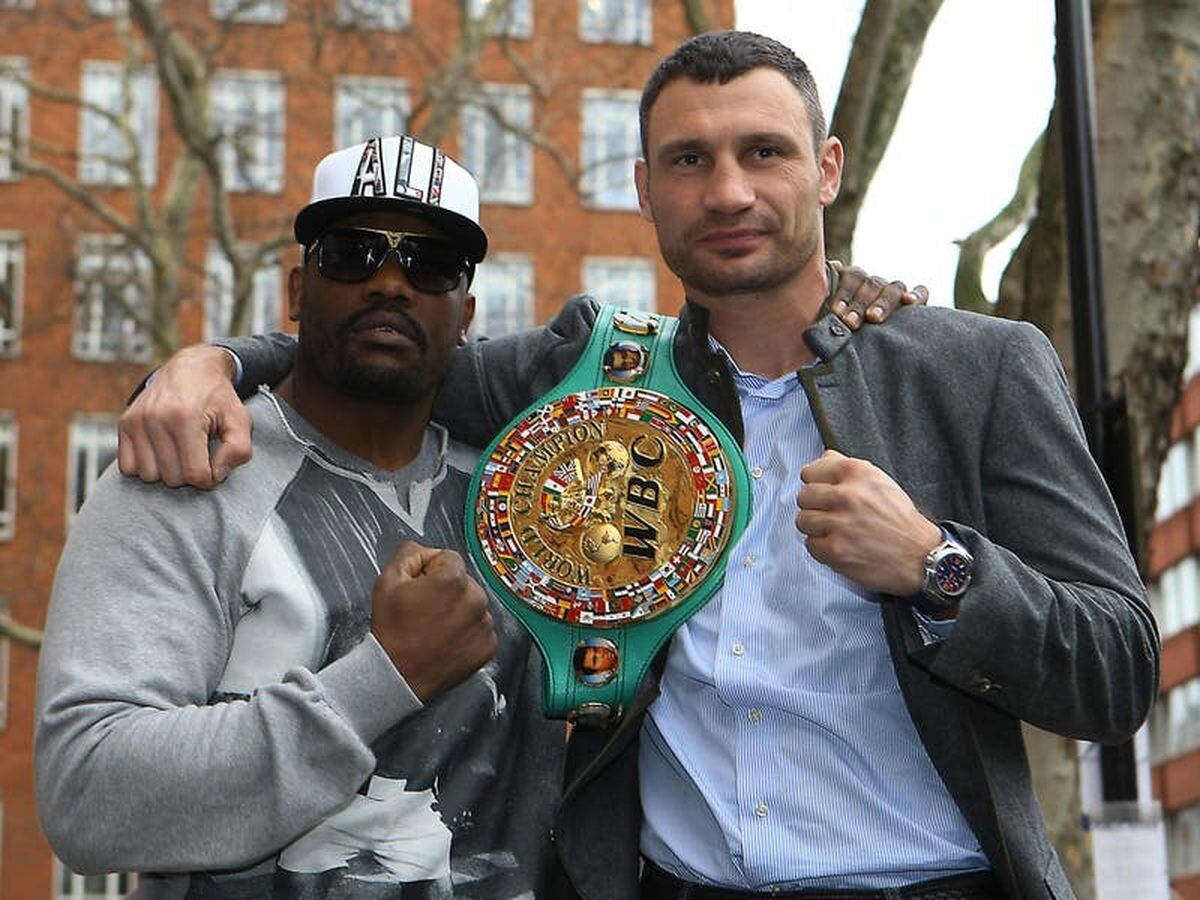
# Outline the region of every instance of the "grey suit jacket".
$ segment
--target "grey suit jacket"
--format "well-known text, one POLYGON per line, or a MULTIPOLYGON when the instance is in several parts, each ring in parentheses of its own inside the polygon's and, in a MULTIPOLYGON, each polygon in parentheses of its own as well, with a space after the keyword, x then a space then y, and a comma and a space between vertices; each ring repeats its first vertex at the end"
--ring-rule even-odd
MULTIPOLYGON (((929 518, 950 524, 976 557, 974 580, 949 639, 926 647, 907 605, 893 600, 880 604, 895 670, 912 719, 936 767, 1011 898, 1071 898, 1073 894, 1050 843, 1034 793, 1021 734, 1021 720, 1067 737, 1116 742, 1129 737, 1146 718, 1158 687, 1158 635, 1113 503, 1087 449, 1061 366, 1047 339, 1031 325, 938 308, 905 308, 884 325, 851 333, 828 316, 803 335, 822 362, 800 372, 826 446, 876 463, 900 484, 929 518)), ((658 690, 650 677, 620 726, 608 731, 576 731, 571 743, 565 785, 554 834, 565 873, 560 893, 592 900, 633 900, 637 894, 639 822, 636 742, 643 712, 658 690)), ((576 296, 547 327, 520 336, 472 344, 464 351, 444 385, 434 415, 468 443, 485 444, 503 424, 567 373, 585 345, 596 311, 592 302, 576 296)), ((706 347, 703 311, 686 308, 673 355, 684 379, 740 438, 740 413, 729 372, 706 347)))

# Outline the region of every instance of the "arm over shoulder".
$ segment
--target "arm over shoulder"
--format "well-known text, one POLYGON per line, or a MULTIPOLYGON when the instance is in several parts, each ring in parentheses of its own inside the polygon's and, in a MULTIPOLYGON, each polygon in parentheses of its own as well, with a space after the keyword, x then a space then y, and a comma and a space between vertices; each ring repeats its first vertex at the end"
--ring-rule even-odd
POLYGON ((597 303, 585 295, 575 295, 567 300, 560 312, 544 326, 504 337, 473 341, 460 351, 436 398, 432 417, 447 427, 455 438, 473 446, 485 446, 501 427, 565 377, 580 357, 589 340, 598 309, 597 303))

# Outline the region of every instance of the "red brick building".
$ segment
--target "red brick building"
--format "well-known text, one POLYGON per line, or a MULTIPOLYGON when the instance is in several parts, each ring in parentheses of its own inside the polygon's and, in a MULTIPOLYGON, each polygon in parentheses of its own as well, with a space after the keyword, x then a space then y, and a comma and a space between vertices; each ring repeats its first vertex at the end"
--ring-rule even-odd
MULTIPOLYGON (((213 39, 212 78, 205 94, 227 143, 221 159, 240 236, 259 239, 287 232, 292 214, 306 201, 313 164, 335 146, 403 129, 410 118, 480 176, 491 249, 477 282, 481 332, 495 333, 546 319, 568 294, 583 288, 622 302, 674 310, 682 299, 676 283, 659 260, 652 230, 637 216, 629 161, 636 150, 636 101, 641 84, 659 56, 691 32, 683 3, 672 0, 513 0, 504 18, 491 13, 493 0, 472 0, 467 9, 491 29, 473 57, 456 4, 427 0, 160 0, 160 13, 198 46, 213 39), (466 105, 437 121, 441 107, 425 101, 448 90, 463 91, 466 105), (537 151, 516 133, 536 136, 537 151)), ((73 515, 91 482, 115 454, 115 418, 128 391, 157 353, 140 311, 147 269, 137 253, 113 253, 114 222, 11 160, 13 144, 48 163, 85 194, 126 219, 139 213, 132 185, 144 181, 156 203, 174 188, 181 138, 153 64, 128 76, 123 0, 0 0, 0 600, 19 623, 42 625, 58 554, 73 515), (131 139, 139 151, 133 169, 120 163, 131 139)), ((37 824, 31 775, 35 650, 2 639, 0 659, 0 896, 7 898, 121 897, 133 880, 119 875, 82 878, 59 867, 37 824)), ((186 343, 229 330, 228 264, 212 240, 210 200, 201 189, 187 220, 177 314, 157 323, 186 343)), ((296 250, 285 247, 277 263, 257 274, 249 328, 283 325, 282 288, 296 250)), ((714 28, 733 25, 733 0, 703 4, 714 28)))
POLYGON ((1162 655, 1161 693, 1151 726, 1154 795, 1161 801, 1166 824, 1169 869, 1173 888, 1183 900, 1200 900, 1200 445, 1197 429, 1200 424, 1200 307, 1195 308, 1189 324, 1189 355, 1184 390, 1173 417, 1170 448, 1161 473, 1156 520, 1149 544, 1149 570, 1152 598, 1163 640, 1162 655))

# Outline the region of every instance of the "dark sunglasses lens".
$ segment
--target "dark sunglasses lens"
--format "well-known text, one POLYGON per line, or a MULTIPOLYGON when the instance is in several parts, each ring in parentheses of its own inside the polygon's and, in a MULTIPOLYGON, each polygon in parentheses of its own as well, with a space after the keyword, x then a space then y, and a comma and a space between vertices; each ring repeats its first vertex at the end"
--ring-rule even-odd
POLYGON ((321 275, 332 280, 351 283, 362 281, 370 277, 379 267, 388 249, 386 236, 364 232, 334 230, 321 237, 318 258, 318 267, 321 275))
POLYGON ((401 244, 401 254, 404 260, 406 275, 413 286, 423 291, 433 293, 444 293, 456 287, 464 271, 464 260, 459 250, 450 242, 432 238, 406 237, 401 244))

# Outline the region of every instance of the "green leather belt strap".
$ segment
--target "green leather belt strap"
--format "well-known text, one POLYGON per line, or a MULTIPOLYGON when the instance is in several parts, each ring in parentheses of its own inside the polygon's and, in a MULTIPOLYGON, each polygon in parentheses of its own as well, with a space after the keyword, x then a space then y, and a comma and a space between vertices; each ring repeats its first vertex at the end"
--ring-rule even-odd
POLYGON ((671 354, 676 319, 604 306, 582 358, 562 382, 514 420, 486 450, 473 479, 467 526, 468 547, 489 586, 531 632, 546 661, 545 714, 589 724, 605 724, 618 717, 633 698, 652 659, 673 633, 720 586, 728 554, 748 522, 752 495, 741 449, 716 416, 704 408, 679 377, 671 354))

